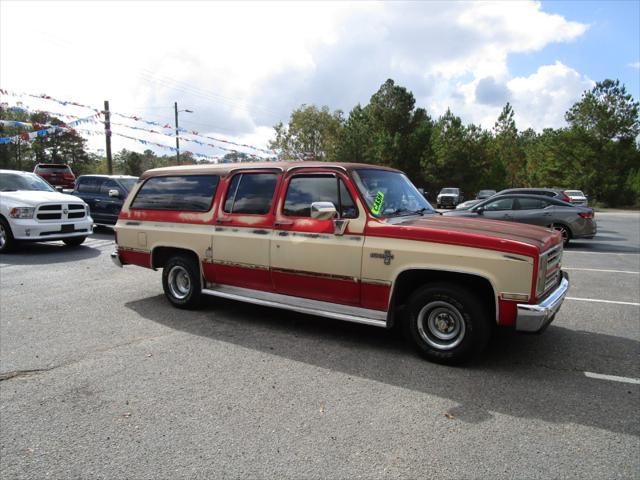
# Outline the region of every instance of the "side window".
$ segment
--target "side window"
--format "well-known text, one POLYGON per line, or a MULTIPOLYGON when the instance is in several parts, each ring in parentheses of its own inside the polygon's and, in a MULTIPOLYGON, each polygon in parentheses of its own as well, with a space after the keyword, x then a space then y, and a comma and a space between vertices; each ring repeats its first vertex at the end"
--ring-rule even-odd
POLYGON ((541 199, 525 198, 518 198, 518 204, 520 210, 525 210, 544 209, 549 203, 541 199))
POLYGON ((78 192, 83 193, 94 193, 98 192, 101 179, 94 177, 86 177, 88 178, 83 178, 79 181, 77 186, 78 192))
POLYGON ((100 193, 103 194, 107 195, 108 194, 110 190, 118 190, 121 196, 125 195, 123 190, 114 180, 110 179, 106 179, 102 184, 100 188, 100 193))
POLYGON ((277 181, 277 174, 273 173, 242 173, 234 176, 229 187, 225 201, 223 210, 227 213, 240 214, 258 214, 262 215, 266 214, 270 211, 277 181))
POLYGON ((513 198, 502 198, 489 203, 485 205, 484 210, 487 211, 494 211, 511 210, 513 207, 513 198))
POLYGON ((132 204, 132 209, 173 210, 205 212, 211 208, 219 177, 211 175, 152 177, 145 182, 138 192, 132 204))
POLYGON ((294 177, 290 180, 283 208, 283 213, 288 216, 305 217, 310 217, 311 203, 323 201, 333 203, 340 214, 341 218, 355 218, 357 215, 357 210, 354 202, 348 190, 341 179, 336 178, 334 175, 319 175, 299 175, 294 177))

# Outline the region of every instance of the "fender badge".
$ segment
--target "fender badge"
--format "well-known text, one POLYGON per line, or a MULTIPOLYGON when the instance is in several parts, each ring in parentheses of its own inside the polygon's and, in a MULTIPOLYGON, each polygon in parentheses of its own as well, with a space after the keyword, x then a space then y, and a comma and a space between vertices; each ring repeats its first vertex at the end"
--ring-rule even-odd
POLYGON ((386 265, 390 265, 392 259, 393 260, 394 259, 394 255, 392 254, 390 250, 385 250, 383 254, 374 252, 375 253, 370 253, 370 257, 373 258, 381 258, 384 260, 384 264, 386 265))

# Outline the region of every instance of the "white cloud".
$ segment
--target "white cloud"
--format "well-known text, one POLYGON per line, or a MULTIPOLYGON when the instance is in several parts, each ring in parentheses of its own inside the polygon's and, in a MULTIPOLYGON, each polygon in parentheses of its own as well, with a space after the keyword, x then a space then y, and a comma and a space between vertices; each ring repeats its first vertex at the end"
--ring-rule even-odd
POLYGON ((640 61, 637 62, 629 63, 628 66, 635 69, 640 69, 640 61))
POLYGON ((0 2, 0 86, 5 89, 44 93, 101 107, 103 99, 110 99, 112 110, 172 122, 174 101, 197 112, 180 118, 185 127, 264 142, 272 125, 288 118, 292 109, 303 103, 315 103, 348 110, 358 102, 366 103, 384 80, 392 78, 415 93, 419 105, 427 106, 437 116, 449 106, 467 121, 494 122, 497 105, 504 99, 511 99, 523 123, 537 127, 555 126, 564 109, 562 99, 579 96, 587 80, 561 63, 540 68, 529 77, 512 79, 506 62, 509 54, 537 51, 552 43, 572 41, 584 33, 589 26, 544 12, 538 1, 484 3, 476 2, 357 2, 349 3, 327 2, 0 2))

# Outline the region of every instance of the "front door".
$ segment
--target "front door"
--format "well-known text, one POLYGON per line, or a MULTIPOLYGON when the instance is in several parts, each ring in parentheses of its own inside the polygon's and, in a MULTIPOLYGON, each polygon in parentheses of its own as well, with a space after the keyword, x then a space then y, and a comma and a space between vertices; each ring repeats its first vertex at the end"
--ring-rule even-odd
POLYGON ((291 175, 285 180, 284 191, 278 206, 274 232, 271 243, 271 272, 276 293, 350 305, 360 305, 360 293, 361 261, 364 236, 361 232, 354 235, 348 224, 344 232, 335 233, 334 220, 320 220, 311 218, 311 203, 320 201, 333 203, 340 219, 360 223, 366 212, 359 212, 343 175, 329 171, 315 171, 311 173, 300 173, 291 175))

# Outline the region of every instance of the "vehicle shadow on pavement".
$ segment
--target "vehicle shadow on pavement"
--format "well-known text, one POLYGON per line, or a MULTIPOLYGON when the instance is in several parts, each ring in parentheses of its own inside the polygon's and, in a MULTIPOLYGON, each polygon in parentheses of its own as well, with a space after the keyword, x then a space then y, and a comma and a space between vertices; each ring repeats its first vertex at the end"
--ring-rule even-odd
POLYGON ((592 240, 572 240, 570 244, 564 250, 568 252, 575 251, 591 252, 614 253, 640 253, 640 249, 636 246, 619 245, 615 245, 608 243, 614 241, 626 241, 626 239, 608 237, 601 238, 597 236, 592 240), (602 244, 599 240, 603 240, 602 244))
POLYGON ((54 242, 52 243, 37 243, 20 245, 15 251, 4 254, 0 254, 0 263, 12 265, 40 265, 71 262, 93 258, 101 255, 101 250, 85 245, 74 247, 65 246, 62 242, 54 242))
POLYGON ((628 417, 628 412, 637 410, 640 394, 639 386, 587 378, 583 371, 638 377, 637 361, 640 342, 613 336, 552 326, 542 335, 499 334, 482 357, 462 367, 449 367, 428 362, 419 357, 404 339, 399 329, 387 330, 219 299, 207 298, 203 309, 198 311, 178 311, 170 307, 162 295, 127 303, 126 306, 144 318, 173 329, 335 371, 452 400, 458 405, 443 414, 471 425, 491 419, 494 413, 561 424, 573 423, 636 436, 640 436, 640 421, 628 417), (615 364, 616 372, 603 370, 607 364, 615 364))

